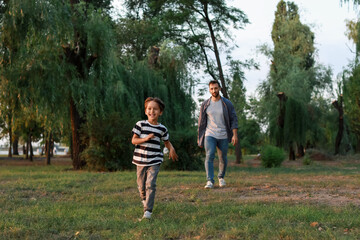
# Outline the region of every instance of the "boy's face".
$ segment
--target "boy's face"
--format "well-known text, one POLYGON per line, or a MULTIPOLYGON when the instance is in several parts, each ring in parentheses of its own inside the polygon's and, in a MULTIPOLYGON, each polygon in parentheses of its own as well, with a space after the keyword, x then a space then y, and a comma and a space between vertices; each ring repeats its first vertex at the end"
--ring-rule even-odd
POLYGON ((158 118, 162 115, 162 111, 160 109, 159 105, 154 101, 150 101, 147 105, 147 106, 145 110, 145 114, 147 115, 149 123, 157 123, 158 118))

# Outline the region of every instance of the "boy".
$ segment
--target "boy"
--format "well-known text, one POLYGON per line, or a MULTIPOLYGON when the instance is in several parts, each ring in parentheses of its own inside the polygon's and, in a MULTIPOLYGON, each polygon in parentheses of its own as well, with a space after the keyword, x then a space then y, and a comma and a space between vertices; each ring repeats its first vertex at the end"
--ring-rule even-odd
POLYGON ((164 140, 165 147, 169 149, 169 158, 176 160, 178 157, 173 146, 172 145, 169 140, 169 135, 166 127, 158 122, 158 118, 162 115, 165 107, 164 103, 158 98, 148 97, 145 101, 145 113, 149 119, 138 121, 132 131, 133 135, 132 142, 135 146, 132 164, 137 165, 137 183, 140 195, 144 208, 144 213, 143 218, 150 220, 154 203, 156 188, 156 181, 160 166, 163 160, 163 154, 160 148, 160 140, 164 140))

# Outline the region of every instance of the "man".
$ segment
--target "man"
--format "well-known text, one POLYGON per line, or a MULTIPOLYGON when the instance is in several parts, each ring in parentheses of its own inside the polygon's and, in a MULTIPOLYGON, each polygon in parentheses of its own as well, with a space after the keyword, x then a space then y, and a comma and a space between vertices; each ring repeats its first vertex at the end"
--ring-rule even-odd
POLYGON ((209 89, 211 96, 211 98, 203 102, 200 109, 198 124, 198 147, 205 147, 206 156, 205 161, 205 165, 207 181, 205 188, 214 188, 214 169, 213 164, 216 150, 218 147, 219 167, 218 179, 220 187, 224 187, 226 183, 224 179, 227 165, 227 159, 228 143, 231 142, 234 146, 238 143, 237 131, 238 127, 237 118, 233 104, 227 99, 220 96, 221 87, 218 81, 213 80, 209 82, 209 89))

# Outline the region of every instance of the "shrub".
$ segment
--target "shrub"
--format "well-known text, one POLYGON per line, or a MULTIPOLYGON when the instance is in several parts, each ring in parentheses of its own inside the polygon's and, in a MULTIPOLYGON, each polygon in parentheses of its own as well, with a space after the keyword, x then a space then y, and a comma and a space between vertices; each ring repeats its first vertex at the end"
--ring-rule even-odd
POLYGON ((197 133, 196 129, 190 128, 192 129, 187 129, 179 131, 173 131, 169 130, 170 134, 170 140, 174 147, 179 157, 177 161, 173 162, 172 160, 168 159, 168 155, 164 155, 164 161, 161 168, 168 170, 198 170, 203 167, 203 163, 201 160, 201 149, 197 145, 197 133))
POLYGON ((133 147, 131 143, 131 132, 133 125, 133 121, 124 115, 117 112, 114 112, 105 119, 97 118, 99 119, 92 119, 91 123, 83 127, 83 131, 87 131, 88 139, 82 139, 88 146, 81 155, 81 158, 86 161, 88 169, 100 171, 114 171, 118 170, 129 169, 133 167, 132 162, 133 147))
POLYGON ((274 146, 269 145, 265 145, 267 146, 264 146, 261 152, 261 161, 263 166, 267 168, 276 167, 282 166, 281 165, 285 158, 285 154, 283 150, 274 146))
POLYGON ((329 161, 333 160, 333 156, 328 153, 325 151, 318 149, 307 149, 306 151, 306 155, 307 155, 314 161, 329 161))
POLYGON ((303 158, 303 165, 311 165, 313 161, 309 155, 310 154, 305 154, 305 156, 303 158))

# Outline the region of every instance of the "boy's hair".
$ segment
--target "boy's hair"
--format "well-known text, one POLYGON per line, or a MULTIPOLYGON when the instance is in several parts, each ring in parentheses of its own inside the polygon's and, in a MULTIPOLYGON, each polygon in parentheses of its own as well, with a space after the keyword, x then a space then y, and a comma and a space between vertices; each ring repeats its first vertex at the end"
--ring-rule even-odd
POLYGON ((163 112, 165 107, 165 105, 162 100, 156 97, 149 97, 145 100, 144 105, 145 105, 145 109, 146 109, 149 102, 153 101, 157 103, 159 107, 161 112, 163 112))
POLYGON ((219 87, 221 88, 221 87, 220 83, 216 80, 211 80, 208 85, 210 86, 212 84, 218 84, 219 87))

